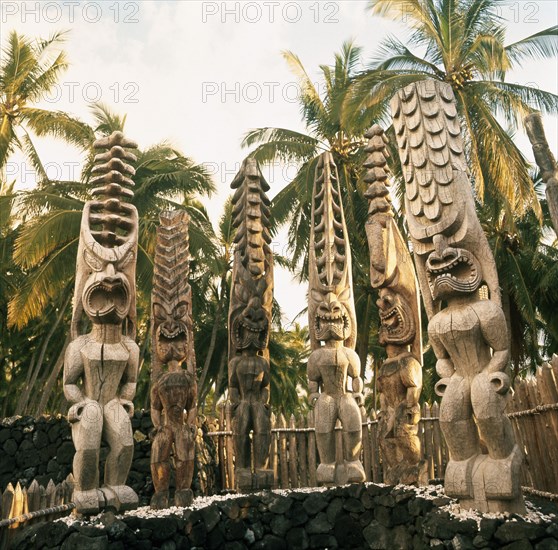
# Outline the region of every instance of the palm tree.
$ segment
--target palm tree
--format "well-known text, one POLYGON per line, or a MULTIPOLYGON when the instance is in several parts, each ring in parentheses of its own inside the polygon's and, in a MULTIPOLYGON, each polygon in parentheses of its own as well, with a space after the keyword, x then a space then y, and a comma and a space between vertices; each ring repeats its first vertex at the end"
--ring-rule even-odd
POLYGON ((407 46, 394 35, 384 40, 370 67, 359 76, 346 106, 345 113, 349 120, 372 117, 388 119, 388 102, 395 92, 410 83, 428 78, 449 82, 454 90, 461 119, 466 132, 466 145, 478 198, 482 200, 486 190, 497 194, 510 205, 511 210, 522 214, 530 207, 538 211, 538 205, 526 161, 500 120, 512 130, 522 125, 524 116, 535 109, 545 114, 557 113, 558 107, 558 96, 549 92, 505 81, 506 74, 515 67, 531 60, 553 58, 558 52, 558 26, 551 27, 512 44, 505 45, 505 28, 498 14, 500 0, 370 0, 369 7, 374 15, 389 18, 405 16, 405 23, 411 31, 407 46))
POLYGON ((307 401, 300 396, 307 395, 306 361, 310 353, 308 328, 295 324, 290 330, 286 330, 279 326, 271 332, 269 348, 270 352, 270 373, 271 377, 270 390, 270 401, 273 412, 278 416, 283 413, 288 419, 291 414, 304 414, 308 409, 307 401))
POLYGON ((347 41, 335 57, 333 66, 321 65, 322 84, 316 88, 299 58, 293 52, 284 52, 283 56, 299 80, 301 89, 300 101, 302 117, 307 128, 306 134, 282 128, 258 128, 247 133, 243 141, 244 147, 256 146, 251 155, 263 164, 278 160, 299 163, 299 169, 293 180, 275 196, 272 202, 272 217, 277 226, 288 222, 288 245, 292 254, 291 267, 294 271, 302 263, 300 274, 302 281, 307 278, 307 267, 313 181, 318 157, 324 150, 332 153, 338 169, 346 221, 351 239, 353 263, 353 279, 359 332, 357 340, 357 349, 364 369, 370 348, 375 342, 373 327, 376 318, 376 292, 370 286, 369 280, 368 251, 363 225, 367 213, 368 203, 364 195, 366 187, 360 179, 361 169, 365 156, 363 150, 363 134, 370 124, 369 120, 345 117, 345 107, 357 74, 357 66, 361 50, 347 41), (318 89, 324 89, 323 95, 319 93, 318 89))
POLYGON ((555 306, 558 301, 558 250, 548 242, 552 232, 548 207, 540 177, 533 177, 533 186, 541 204, 544 222, 542 226, 532 210, 520 219, 514 221, 512 231, 506 219, 510 214, 501 208, 499 201, 487 200, 479 210, 479 217, 493 251, 499 274, 503 305, 507 320, 510 337, 510 351, 514 377, 532 371, 558 349, 558 313, 555 306))
POLYGON ((46 40, 38 39, 34 41, 12 30, 8 37, 0 65, 0 170, 4 167, 11 153, 18 149, 24 153, 36 171, 38 180, 48 180, 30 135, 62 137, 67 142, 82 148, 87 144, 90 133, 88 126, 60 111, 50 111, 32 106, 43 96, 52 90, 61 74, 68 66, 66 55, 60 48, 65 38, 65 33, 56 33, 46 40))
POLYGON ((223 213, 219 221, 217 233, 210 231, 216 244, 213 254, 207 254, 193 265, 194 276, 192 282, 193 294, 198 300, 194 305, 196 316, 196 353, 199 364, 202 365, 198 386, 198 401, 204 409, 206 399, 213 387, 213 412, 215 412, 217 402, 226 389, 227 376, 228 342, 227 321, 229 305, 232 272, 234 231, 232 225, 232 202, 230 196, 225 203, 223 213))

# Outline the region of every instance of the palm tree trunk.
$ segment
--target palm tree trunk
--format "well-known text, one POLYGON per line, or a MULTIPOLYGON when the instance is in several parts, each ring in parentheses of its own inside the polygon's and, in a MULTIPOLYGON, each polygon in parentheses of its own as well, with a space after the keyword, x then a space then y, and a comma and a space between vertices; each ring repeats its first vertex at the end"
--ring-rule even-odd
POLYGON ((71 338, 69 331, 68 333, 61 352, 46 382, 44 390, 40 395, 41 395, 39 403, 34 412, 34 416, 37 417, 44 413, 58 377, 64 363, 64 358, 67 346, 69 345, 71 338))
POLYGON ((357 347, 361 365, 361 375, 363 380, 366 367, 367 360, 368 354, 368 340, 370 329, 370 318, 371 300, 371 296, 372 295, 368 294, 366 304, 365 313, 363 322, 361 326, 361 330, 357 347))
POLYGON ((17 416, 21 415, 21 414, 24 409, 24 404, 26 404, 30 391, 30 383, 31 377, 34 372, 37 355, 37 350, 35 350, 31 358, 31 361, 27 373, 26 377, 25 386, 22 397, 17 403, 14 414, 17 416))
MULTIPOLYGON (((214 398, 212 408, 212 415, 215 416, 217 415, 216 410, 217 402, 219 397, 218 393, 223 379, 225 368, 224 368, 226 363, 227 355, 226 353, 222 353, 220 360, 219 367, 218 375, 216 380, 215 387, 214 398)), ((205 395, 204 397, 204 403, 205 401, 205 395)))
POLYGON ((224 274, 221 279, 220 293, 215 316, 209 347, 198 386, 198 403, 200 402, 200 398, 204 384, 208 374, 209 369, 216 345, 217 334, 221 317, 224 294, 224 288, 226 284, 226 274, 224 274))
MULTIPOLYGON (((59 325, 69 304, 72 297, 72 293, 69 293, 61 308, 55 322, 52 326, 43 342, 38 360, 36 365, 30 382, 27 386, 23 397, 18 405, 19 411, 27 411, 27 408, 30 394, 35 384, 39 373, 41 369, 48 346, 52 337, 59 325)), ((20 412, 15 414, 21 414, 20 412)))

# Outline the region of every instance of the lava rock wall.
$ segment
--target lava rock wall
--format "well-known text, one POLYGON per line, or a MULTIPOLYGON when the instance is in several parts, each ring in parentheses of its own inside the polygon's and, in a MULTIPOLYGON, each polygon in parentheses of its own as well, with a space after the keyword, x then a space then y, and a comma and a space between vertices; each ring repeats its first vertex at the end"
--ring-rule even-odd
POLYGON ((72 549, 79 548, 112 549, 137 548, 191 549, 195 548, 236 550, 249 549, 276 550, 326 548, 417 549, 445 548, 462 549, 487 548, 527 549, 546 550, 558 547, 558 524, 543 517, 541 523, 532 523, 514 515, 505 518, 460 519, 452 516, 442 508, 451 502, 449 498, 433 495, 419 496, 413 489, 371 484, 356 484, 322 491, 281 493, 266 492, 234 498, 202 499, 203 508, 167 511, 165 518, 144 509, 121 516, 106 514, 91 524, 57 522, 32 526, 19 533, 11 546, 21 550, 42 548, 47 544, 52 548, 72 549))
MULTIPOLYGON (((37 419, 30 417, 16 417, 5 419, 0 423, 0 493, 10 482, 15 486, 16 481, 27 487, 35 479, 45 487, 51 478, 56 484, 62 481, 72 472, 72 463, 75 451, 71 436, 71 428, 65 417, 60 415, 56 417, 41 417, 37 419)), ((153 426, 148 411, 136 411, 132 419, 132 425, 134 437, 134 456, 127 483, 140 495, 140 504, 146 504, 153 493, 150 468, 151 443, 149 439, 149 433, 153 426)), ((216 460, 216 449, 211 437, 201 437, 198 429, 194 478, 192 488, 195 494, 212 494, 220 489, 219 471, 216 460)), ((101 476, 104 468, 104 458, 108 452, 108 447, 101 448, 101 476)), ((201 434, 207 433, 207 426, 201 425, 201 434)))

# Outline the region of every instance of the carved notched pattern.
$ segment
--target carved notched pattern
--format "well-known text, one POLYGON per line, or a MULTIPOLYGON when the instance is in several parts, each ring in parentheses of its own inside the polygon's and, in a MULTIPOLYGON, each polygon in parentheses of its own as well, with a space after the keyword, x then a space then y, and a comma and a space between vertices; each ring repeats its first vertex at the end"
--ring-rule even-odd
POLYGON ((311 346, 315 349, 320 346, 320 342, 333 337, 344 341, 346 347, 353 348, 356 342, 356 318, 353 298, 350 248, 343 210, 337 170, 330 152, 321 154, 316 170, 313 191, 309 255, 309 286, 308 309, 311 346))
POLYGON ((467 169, 463 146, 463 140, 453 92, 449 84, 428 81, 409 85, 396 94, 391 103, 394 127, 400 152, 406 188, 406 197, 409 210, 424 225, 431 225, 434 221, 440 224, 439 231, 443 231, 462 216, 462 205, 455 201, 455 195, 452 189, 456 171, 466 173, 467 169))
POLYGON ((95 199, 86 201, 82 215, 76 271, 76 281, 72 322, 72 339, 77 338, 83 311, 96 322, 107 323, 119 323, 123 314, 127 317, 127 332, 133 338, 135 334, 136 304, 135 282, 138 230, 138 215, 135 206, 127 202, 134 194, 129 188, 134 185, 131 178, 135 172, 130 163, 136 160, 135 155, 126 149, 138 147, 135 143, 125 138, 121 132, 115 132, 109 136, 96 141, 92 147, 105 152, 96 155, 91 184, 95 187, 91 194, 95 199))
POLYGON ((372 287, 381 289, 378 305, 380 312, 380 340, 382 344, 412 345, 412 350, 420 362, 422 354, 420 335, 420 311, 417 280, 408 248, 395 222, 388 188, 390 172, 387 161, 389 155, 387 148, 388 140, 379 124, 374 126, 364 135, 369 140, 365 150, 368 154, 364 164, 365 172, 364 181, 369 185, 365 195, 369 202, 369 210, 366 228, 370 254, 370 274, 372 287))
POLYGON ((153 373, 157 370, 161 363, 171 358, 180 361, 187 358, 189 370, 195 371, 195 355, 193 351, 193 341, 191 288, 188 282, 190 257, 189 250, 189 237, 188 233, 189 217, 185 211, 165 211, 160 214, 160 224, 157 230, 157 238, 154 265, 153 287, 152 292, 153 340, 158 356, 154 358, 153 373))
POLYGON ((271 241, 270 228, 270 202, 266 194, 269 188, 255 159, 247 158, 243 163, 239 172, 230 186, 236 190, 233 199, 232 224, 236 232, 234 241, 236 245, 234 256, 233 281, 229 313, 229 354, 230 360, 243 349, 251 349, 261 352, 266 358, 270 327, 273 290, 273 257, 269 245, 271 241))

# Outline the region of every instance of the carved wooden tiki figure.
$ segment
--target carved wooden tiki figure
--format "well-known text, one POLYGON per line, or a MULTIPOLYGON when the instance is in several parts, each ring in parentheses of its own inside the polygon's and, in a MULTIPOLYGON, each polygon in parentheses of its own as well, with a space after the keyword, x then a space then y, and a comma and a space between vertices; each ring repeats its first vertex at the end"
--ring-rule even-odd
POLYGON ((420 306, 417 281, 411 256, 395 222, 388 189, 390 172, 387 163, 387 139, 380 126, 375 125, 365 134, 369 141, 365 151, 369 154, 363 166, 367 169, 363 180, 369 186, 365 194, 369 201, 369 208, 366 229, 370 254, 370 268, 371 286, 380 289, 378 304, 381 324, 378 341, 386 348, 387 358, 380 367, 377 387, 380 393, 379 440, 384 470, 384 482, 391 484, 424 484, 428 482, 426 461, 422 460, 418 428, 420 417, 419 398, 422 386, 422 354, 420 306))
POLYGON ((191 288, 188 282, 189 266, 189 241, 188 230, 189 218, 185 211, 165 211, 160 214, 160 223, 157 234, 152 295, 152 341, 153 345, 151 383, 151 415, 154 426, 151 456, 151 470, 155 491, 151 501, 151 507, 157 509, 167 508, 169 504, 170 460, 173 454, 176 486, 174 498, 175 506, 188 506, 193 501, 193 494, 190 488, 193 476, 197 407, 197 393, 196 370, 192 318, 192 303, 191 288))
POLYGON ((73 465, 75 483, 74 499, 77 513, 96 514, 103 507, 113 507, 120 511, 135 508, 139 502, 136 493, 125 484, 133 456, 133 442, 130 418, 134 409, 132 401, 135 395, 139 350, 135 342, 136 299, 135 282, 138 224, 137 208, 127 202, 133 195, 132 191, 134 170, 130 165, 137 158, 126 149, 138 147, 119 132, 96 141, 93 148, 107 150, 95 156, 92 185, 99 185, 91 193, 96 198, 85 203, 81 223, 71 333, 72 341, 67 348, 64 365, 64 394, 72 404, 67 415, 72 427, 72 436, 76 450, 73 465), (110 448, 106 461, 103 486, 99 489, 99 453, 102 438, 110 448), (89 333, 80 335, 84 311, 92 325, 89 333))
POLYGON ((511 424, 504 412, 510 383, 506 370, 509 356, 507 326, 501 306, 497 271, 491 251, 476 214, 454 95, 450 84, 428 80, 407 86, 393 98, 391 106, 406 187, 405 205, 423 299, 429 318, 428 335, 437 358, 437 371, 441 378, 435 389, 442 398, 439 421, 451 455, 445 474, 445 488, 448 495, 459 498, 462 506, 490 512, 508 511, 523 512, 524 506, 520 488, 521 451, 515 443, 511 424), (488 289, 490 299, 481 299, 478 288, 485 283, 488 289))
POLYGON ((318 162, 313 190, 309 255, 309 287, 308 306, 310 341, 313 350, 308 360, 308 377, 311 403, 315 409, 315 429, 320 461, 317 471, 317 481, 322 484, 361 482, 365 480, 365 473, 359 458, 362 439, 362 419, 359 406, 363 403, 360 359, 354 349, 356 342, 356 318, 353 298, 350 248, 341 199, 337 171, 331 154, 327 152, 322 154, 318 162), (335 426, 338 419, 342 423, 344 463, 336 469, 335 440, 335 426), (348 387, 348 379, 352 378, 352 391, 348 387))
POLYGON ((261 489, 273 486, 273 473, 268 467, 271 433, 269 401, 270 391, 270 370, 268 344, 271 325, 271 316, 273 293, 273 258, 270 246, 269 200, 266 195, 269 188, 255 159, 246 158, 230 186, 236 190, 233 199, 233 226, 236 230, 234 260, 228 324, 229 334, 229 396, 233 411, 233 433, 235 452, 235 471, 236 483, 239 490, 261 489), (253 474, 251 469, 250 434, 253 430, 253 474))

